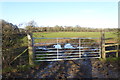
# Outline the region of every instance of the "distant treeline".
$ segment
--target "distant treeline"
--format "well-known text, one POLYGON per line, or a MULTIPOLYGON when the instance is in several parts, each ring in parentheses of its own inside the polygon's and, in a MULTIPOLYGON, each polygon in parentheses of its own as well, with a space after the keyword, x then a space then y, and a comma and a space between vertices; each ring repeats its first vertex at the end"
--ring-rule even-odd
POLYGON ((23 30, 23 32, 26 31, 39 32, 98 32, 104 30, 102 31, 109 32, 113 32, 118 30, 118 28, 104 28, 106 29, 98 28, 94 28, 90 27, 92 28, 88 27, 82 27, 78 25, 74 26, 75 27, 71 26, 61 26, 57 25, 53 27, 48 27, 50 26, 44 27, 46 26, 42 27, 44 26, 41 27, 37 26, 35 21, 30 21, 30 23, 29 21, 25 27, 25 29, 20 29, 22 33, 23 30))
MULTIPOLYGON (((61 26, 47 27, 38 27, 28 26, 27 25, 26 30, 34 32, 99 32, 103 29, 99 28, 90 28, 86 27, 74 26, 76 27, 68 26, 63 26, 65 27, 61 26)), ((117 28, 107 28, 103 30, 106 32, 110 32, 117 31, 117 28)))

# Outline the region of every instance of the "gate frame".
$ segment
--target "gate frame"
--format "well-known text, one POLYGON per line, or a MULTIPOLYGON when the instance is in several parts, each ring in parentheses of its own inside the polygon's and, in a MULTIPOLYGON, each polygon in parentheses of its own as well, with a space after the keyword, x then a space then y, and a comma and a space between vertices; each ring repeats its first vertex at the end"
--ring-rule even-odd
MULTIPOLYGON (((76 52, 79 54, 79 58, 75 58, 67 59, 62 59, 58 58, 58 55, 59 52, 58 49, 59 51, 58 47, 56 53, 57 51, 57 58, 52 60, 35 60, 38 61, 55 61, 62 60, 66 60, 79 59, 87 59, 85 58, 81 58, 81 54, 80 47, 79 48, 79 52, 76 52)), ((99 38, 92 38, 88 37, 90 38, 33 38, 33 40, 36 39, 56 39, 57 42, 54 44, 58 44, 58 39, 78 39, 79 41, 79 47, 80 45, 80 40, 83 39, 99 39, 99 40, 101 39, 99 38)), ((101 41, 100 41, 99 42, 99 48, 98 46, 99 50, 98 48, 99 52, 98 50, 99 56, 100 57, 95 56, 97 57, 90 57, 93 58, 101 58, 101 41)), ((45 43, 41 43, 39 44, 43 44, 45 43)), ((35 43, 38 44, 40 43, 35 43)), ((89 56, 88 58, 90 58, 89 56)), ((33 42, 33 44, 34 44, 34 43, 33 42)), ((46 44, 47 44, 47 43, 46 42, 46 44)), ((92 48, 92 47, 91 46, 91 48, 92 48)), ((97 52, 96 51, 96 53, 97 53, 97 52)))

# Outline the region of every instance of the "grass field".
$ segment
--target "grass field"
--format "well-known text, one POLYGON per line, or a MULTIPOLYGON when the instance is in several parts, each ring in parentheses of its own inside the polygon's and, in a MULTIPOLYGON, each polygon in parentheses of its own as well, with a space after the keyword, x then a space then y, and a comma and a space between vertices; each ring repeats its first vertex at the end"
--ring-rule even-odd
MULTIPOLYGON (((38 38, 42 37, 47 38, 61 38, 61 37, 63 38, 68 37, 66 38, 77 37, 83 38, 84 36, 84 38, 86 37, 99 38, 100 38, 101 34, 100 32, 40 32, 36 33, 33 33, 33 37, 37 37, 38 38)), ((115 38, 107 41, 114 41, 118 38, 117 37, 113 32, 106 32, 105 34, 105 38, 115 38)), ((37 39, 36 38, 35 42, 39 42, 41 40, 37 39)), ((45 39, 45 41, 46 41, 46 40, 45 39)))
MULTIPOLYGON (((53 38, 66 37, 98 37, 98 39, 101 35, 101 33, 99 32, 40 32, 38 33, 33 33, 33 37, 42 37, 53 38)), ((111 37, 116 37, 116 35, 112 32, 106 32, 105 35, 106 38, 111 37)))

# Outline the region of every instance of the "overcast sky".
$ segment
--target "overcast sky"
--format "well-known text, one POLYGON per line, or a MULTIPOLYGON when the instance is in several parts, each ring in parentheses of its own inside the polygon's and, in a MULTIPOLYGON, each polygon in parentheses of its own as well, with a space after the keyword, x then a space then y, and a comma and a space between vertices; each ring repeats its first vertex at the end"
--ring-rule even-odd
POLYGON ((0 15, 1 19, 3 19, 7 21, 17 25, 21 23, 26 23, 32 20, 34 20, 36 23, 37 21, 38 26, 53 26, 57 25, 64 26, 71 26, 80 25, 81 27, 85 27, 102 28, 117 28, 118 26, 118 2, 1 2, 0 5, 1 5, 0 8, 2 10, 0 10, 2 14, 0 15))

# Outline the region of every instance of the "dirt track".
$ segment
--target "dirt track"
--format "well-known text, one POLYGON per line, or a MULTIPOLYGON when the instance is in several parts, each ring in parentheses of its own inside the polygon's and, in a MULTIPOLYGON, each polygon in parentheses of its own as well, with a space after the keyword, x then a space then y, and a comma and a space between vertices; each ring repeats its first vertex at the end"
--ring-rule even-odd
POLYGON ((100 62, 100 61, 96 59, 95 61, 95 59, 91 60, 89 59, 85 59, 87 60, 77 60, 71 61, 73 60, 69 61, 64 61, 54 62, 50 62, 48 66, 37 72, 34 77, 37 78, 55 78, 59 79, 66 78, 116 78, 120 77, 118 76, 119 70, 118 72, 118 67, 117 63, 115 64, 110 63, 106 63, 100 62))

